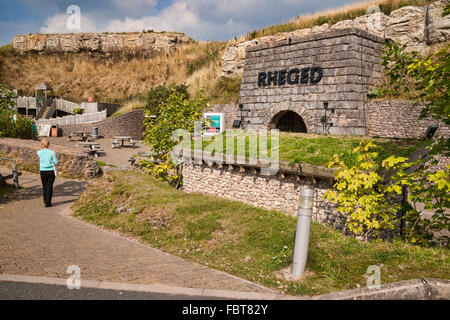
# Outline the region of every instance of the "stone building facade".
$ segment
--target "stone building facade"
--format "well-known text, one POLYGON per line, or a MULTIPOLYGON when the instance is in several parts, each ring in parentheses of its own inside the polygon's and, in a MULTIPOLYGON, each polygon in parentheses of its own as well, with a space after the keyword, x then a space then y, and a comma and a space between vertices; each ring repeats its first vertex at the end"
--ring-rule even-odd
POLYGON ((239 101, 244 111, 243 129, 276 128, 299 132, 362 135, 366 135, 365 112, 366 93, 378 84, 382 76, 381 56, 384 39, 356 28, 337 30, 253 46, 247 48, 239 101), (326 128, 321 121, 326 112, 324 103, 328 103, 326 128))

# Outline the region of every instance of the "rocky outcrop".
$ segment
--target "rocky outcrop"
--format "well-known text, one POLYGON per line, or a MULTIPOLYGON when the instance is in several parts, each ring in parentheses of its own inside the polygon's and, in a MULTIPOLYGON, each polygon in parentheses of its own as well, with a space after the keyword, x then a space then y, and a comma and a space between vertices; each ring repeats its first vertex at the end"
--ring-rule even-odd
POLYGON ((150 55, 163 52, 168 52, 181 44, 193 41, 183 33, 169 32, 158 33, 154 32, 141 32, 139 33, 83 33, 61 34, 41 34, 19 35, 13 39, 13 47, 18 53, 35 52, 58 53, 79 53, 77 52, 104 53, 108 54, 115 53, 142 53, 150 55))
POLYGON ((442 13, 444 5, 443 1, 439 1, 431 3, 428 9, 428 21, 426 31, 426 35, 429 39, 426 39, 428 44, 444 43, 450 40, 450 16, 442 17, 442 13))
POLYGON ((394 42, 401 44, 408 44, 409 50, 414 50, 423 53, 428 53, 431 46, 442 43, 448 42, 450 38, 450 16, 442 17, 442 12, 448 0, 440 0, 431 3, 429 6, 422 7, 406 6, 394 11, 388 16, 381 12, 361 16, 352 20, 347 20, 341 21, 331 26, 325 24, 311 28, 298 30, 292 32, 280 33, 273 36, 263 37, 230 45, 226 50, 222 58, 222 76, 231 77, 242 76, 244 66, 245 54, 246 48, 264 43, 269 43, 290 38, 296 38, 307 35, 324 32, 330 30, 357 28, 394 42))
POLYGON ((421 46, 425 46, 425 24, 426 8, 420 7, 407 6, 392 12, 388 19, 386 28, 385 37, 388 40, 401 44, 407 43, 409 48, 417 50, 421 46))

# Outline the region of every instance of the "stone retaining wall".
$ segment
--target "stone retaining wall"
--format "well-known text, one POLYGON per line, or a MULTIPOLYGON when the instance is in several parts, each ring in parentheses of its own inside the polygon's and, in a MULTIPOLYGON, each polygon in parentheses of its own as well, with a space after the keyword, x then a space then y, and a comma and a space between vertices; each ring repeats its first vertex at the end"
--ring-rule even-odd
POLYGON ((439 124, 439 128, 434 137, 444 136, 450 137, 450 127, 429 117, 424 119, 418 120, 424 105, 402 100, 371 100, 366 105, 365 115, 366 117, 366 131, 368 136, 375 136, 395 138, 420 138, 425 136, 425 132, 430 125, 439 124))
MULTIPOLYGON (((100 169, 96 162, 87 156, 78 149, 73 147, 50 144, 50 149, 55 151, 59 162, 58 165, 59 173, 73 177, 91 178, 96 176, 100 173, 100 169)), ((32 140, 27 140, 7 138, 0 139, 0 153, 6 156, 14 159, 18 162, 39 170, 39 160, 36 152, 41 149, 40 141, 32 140)))
POLYGON ((183 191, 191 193, 203 193, 241 202, 270 210, 278 210, 293 216, 297 214, 299 195, 302 189, 308 186, 314 186, 314 196, 313 221, 321 222, 334 227, 345 233, 349 233, 342 215, 333 211, 334 205, 327 201, 322 200, 325 191, 332 187, 332 181, 326 178, 308 177, 283 173, 278 175, 266 176, 255 174, 251 169, 240 166, 216 165, 197 164, 199 165, 184 165, 183 170, 183 191))
POLYGON ((97 127, 99 131, 99 135, 107 138, 111 138, 115 136, 130 136, 136 140, 143 140, 143 130, 144 132, 143 122, 145 117, 145 113, 143 109, 136 110, 114 117, 110 117, 99 122, 85 124, 61 126, 63 136, 67 136, 71 134, 72 131, 80 131, 91 132, 93 127, 97 127))
POLYGON ((240 113, 238 109, 238 106, 234 104, 217 104, 206 110, 204 111, 206 112, 219 113, 223 113, 224 117, 224 125, 225 129, 232 129, 233 121, 237 119, 240 119, 240 113))

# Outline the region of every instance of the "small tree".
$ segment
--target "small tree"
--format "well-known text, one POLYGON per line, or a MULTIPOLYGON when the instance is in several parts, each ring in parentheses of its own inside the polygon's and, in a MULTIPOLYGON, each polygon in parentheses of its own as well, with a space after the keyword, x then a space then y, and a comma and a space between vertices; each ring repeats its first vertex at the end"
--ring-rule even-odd
POLYGON ((387 42, 385 45, 385 49, 382 57, 383 61, 382 64, 385 69, 385 76, 387 76, 388 80, 386 84, 386 88, 379 89, 391 95, 396 96, 409 91, 410 87, 413 87, 413 82, 408 76, 408 67, 419 55, 415 52, 406 52, 407 44, 400 46, 394 42, 387 42))
MULTIPOLYGON (((421 99, 426 102, 426 106, 422 110, 420 118, 430 116, 441 121, 446 125, 450 125, 450 43, 446 47, 424 58, 415 60, 408 66, 408 75, 414 79, 416 84, 416 88, 420 93, 421 99)), ((448 138, 441 138, 439 142, 434 148, 435 153, 439 153, 450 156, 450 139, 448 138)))
POLYGON ((13 91, 6 88, 2 85, 0 83, 0 112, 7 111, 13 111, 14 106, 16 105, 14 99, 17 95, 13 91))
MULTIPOLYGON (((196 99, 187 99, 186 95, 172 88, 171 93, 167 99, 167 101, 159 106, 159 115, 155 118, 148 117, 145 123, 144 141, 151 148, 153 153, 151 161, 141 161, 141 165, 145 167, 147 172, 161 179, 179 183, 179 167, 174 163, 170 157, 170 153, 175 145, 181 141, 172 139, 174 131, 182 128, 188 132, 194 132, 194 122, 201 120, 203 111, 208 105, 206 98, 201 94, 196 99)), ((146 111, 147 116, 152 115, 150 111, 146 111)))
POLYGON ((33 121, 17 113, 14 108, 15 104, 14 98, 16 97, 15 93, 11 90, 7 89, 0 84, 0 137, 6 137, 26 139, 31 139, 35 138, 36 133, 33 129, 33 121))
MULTIPOLYGON (((393 196, 401 194, 402 190, 400 185, 396 184, 387 185, 383 184, 383 178, 375 171, 376 167, 376 159, 379 153, 371 151, 377 146, 369 142, 362 141, 352 152, 359 153, 357 160, 357 165, 349 167, 335 155, 333 160, 330 162, 329 167, 338 166, 335 176, 336 183, 334 185, 335 190, 327 190, 324 197, 337 205, 337 211, 347 217, 349 230, 356 235, 361 236, 366 240, 370 236, 377 237, 380 229, 395 229, 398 223, 398 219, 397 214, 400 209, 400 205, 391 200, 393 196)), ((382 162, 382 167, 388 170, 397 169, 398 165, 408 159, 400 157, 391 157, 382 162)))
POLYGON ((147 96, 147 102, 145 108, 151 115, 158 116, 160 112, 160 107, 164 105, 169 97, 174 90, 184 97, 184 99, 189 99, 189 95, 187 91, 187 86, 183 84, 178 85, 172 84, 168 87, 162 86, 158 86, 150 90, 147 96))
POLYGON ((408 223, 406 227, 405 234, 406 238, 413 243, 419 243, 423 244, 436 243, 442 246, 448 246, 449 240, 448 233, 450 230, 450 217, 448 213, 450 209, 450 164, 444 170, 440 170, 433 172, 426 167, 411 173, 406 174, 403 169, 397 171, 391 178, 396 184, 408 187, 408 199, 411 204, 404 208, 405 214, 405 219, 408 223), (428 217, 423 214, 428 210, 428 217))

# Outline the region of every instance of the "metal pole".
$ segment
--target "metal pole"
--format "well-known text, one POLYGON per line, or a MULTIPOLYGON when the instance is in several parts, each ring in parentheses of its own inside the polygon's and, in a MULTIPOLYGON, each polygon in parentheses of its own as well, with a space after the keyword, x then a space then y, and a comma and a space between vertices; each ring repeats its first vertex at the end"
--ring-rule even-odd
POLYGON ((304 272, 306 265, 310 232, 310 226, 312 214, 314 188, 304 188, 301 192, 299 201, 297 223, 295 240, 293 262, 292 271, 292 275, 296 277, 300 276, 304 272))
POLYGON ((19 188, 19 176, 18 172, 17 165, 15 162, 12 166, 13 170, 13 183, 16 189, 18 190, 19 188))

